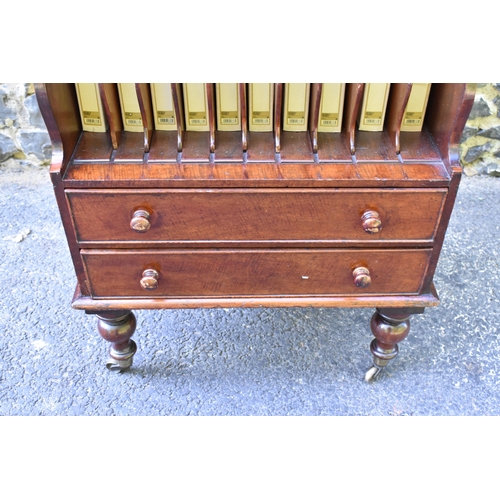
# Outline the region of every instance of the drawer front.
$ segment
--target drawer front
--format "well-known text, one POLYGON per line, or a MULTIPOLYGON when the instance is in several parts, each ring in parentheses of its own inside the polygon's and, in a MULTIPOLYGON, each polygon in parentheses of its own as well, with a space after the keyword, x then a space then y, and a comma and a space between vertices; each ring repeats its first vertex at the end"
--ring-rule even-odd
POLYGON ((318 295, 415 294, 419 292, 431 253, 431 249, 409 250, 294 250, 222 250, 169 250, 159 251, 145 250, 139 251, 81 250, 83 256, 92 296, 96 298, 131 297, 207 297, 318 295), (353 274, 359 275, 360 267, 368 270, 371 283, 365 288, 356 287, 353 274), (158 285, 153 289, 143 289, 141 282, 144 278, 147 284, 158 285))
POLYGON ((70 205, 78 240, 84 246, 102 245, 106 242, 115 242, 125 246, 140 246, 145 243, 174 244, 215 243, 219 246, 261 242, 278 242, 282 244, 297 242, 317 242, 349 244, 349 242, 392 242, 403 241, 430 244, 436 232, 447 189, 252 189, 190 190, 166 190, 67 190, 67 198, 70 205), (142 213, 143 221, 145 211, 148 229, 140 233, 130 228, 134 214, 142 213), (379 232, 367 232, 362 224, 372 224, 378 217, 382 228, 379 232))

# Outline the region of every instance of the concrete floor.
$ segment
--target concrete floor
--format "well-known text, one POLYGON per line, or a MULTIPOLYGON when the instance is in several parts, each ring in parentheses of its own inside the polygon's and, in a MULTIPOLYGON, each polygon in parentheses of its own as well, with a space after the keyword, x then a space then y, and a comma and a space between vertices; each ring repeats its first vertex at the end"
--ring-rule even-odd
POLYGON ((400 354, 374 384, 366 384, 362 377, 371 363, 369 322, 372 309, 232 309, 157 311, 137 311, 138 324, 134 338, 139 348, 131 370, 121 375, 104 368, 108 346, 96 331, 96 319, 69 307, 75 285, 73 269, 47 170, 0 169, 0 292, 0 415, 500 415, 500 244, 500 179, 489 177, 463 178, 435 279, 442 305, 413 318, 411 335, 400 345, 400 354))

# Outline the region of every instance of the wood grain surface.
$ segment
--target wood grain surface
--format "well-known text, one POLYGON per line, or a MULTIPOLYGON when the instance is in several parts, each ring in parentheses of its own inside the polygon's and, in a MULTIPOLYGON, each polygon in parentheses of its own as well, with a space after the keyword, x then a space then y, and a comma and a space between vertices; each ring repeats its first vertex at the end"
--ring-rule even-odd
POLYGON ((126 242, 138 245, 153 242, 199 242, 258 243, 264 245, 276 243, 293 242, 313 244, 319 242, 345 245, 388 242, 406 245, 430 245, 437 229, 447 189, 396 189, 392 190, 362 189, 246 189, 214 190, 66 190, 79 242, 126 242), (133 213, 140 208, 149 212, 151 227, 147 232, 138 234, 129 227, 133 213), (379 233, 369 234, 363 230, 361 217, 366 210, 376 210, 380 215, 382 229, 379 233))
POLYGON ((431 253, 431 249, 411 250, 327 250, 296 249, 282 250, 195 250, 169 251, 139 250, 134 251, 92 250, 81 250, 93 297, 179 297, 214 296, 229 297, 243 295, 359 295, 382 294, 418 294, 431 253), (372 281, 368 288, 359 288, 354 285, 353 270, 360 266, 368 268, 372 281), (139 283, 146 269, 154 269, 158 274, 159 286, 153 290, 144 290, 139 283))

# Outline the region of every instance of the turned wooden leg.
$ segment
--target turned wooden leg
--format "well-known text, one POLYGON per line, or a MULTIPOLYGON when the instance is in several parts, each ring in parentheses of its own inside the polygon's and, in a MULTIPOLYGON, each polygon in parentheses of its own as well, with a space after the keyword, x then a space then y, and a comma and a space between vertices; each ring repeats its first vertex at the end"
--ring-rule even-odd
POLYGON ((107 368, 114 371, 125 371, 131 367, 134 355, 137 349, 135 342, 131 338, 136 328, 136 320, 135 315, 130 311, 126 310, 124 311, 102 311, 97 314, 98 320, 98 330, 101 336, 106 340, 111 343, 109 354, 109 358, 106 364, 107 368))
POLYGON ((372 366, 365 375, 365 380, 368 382, 373 381, 387 364, 398 354, 398 343, 406 338, 410 330, 410 318, 412 314, 423 313, 424 308, 403 308, 399 309, 391 308, 377 308, 371 320, 371 330, 375 337, 370 346, 371 351, 374 357, 372 366))

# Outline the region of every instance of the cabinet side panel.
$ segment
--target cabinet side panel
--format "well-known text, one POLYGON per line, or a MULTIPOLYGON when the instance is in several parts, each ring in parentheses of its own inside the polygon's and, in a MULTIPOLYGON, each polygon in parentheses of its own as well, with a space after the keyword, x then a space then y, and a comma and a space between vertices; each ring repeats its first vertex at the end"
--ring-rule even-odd
POLYGON ((425 122, 432 136, 438 147, 442 157, 450 172, 453 166, 459 166, 459 145, 460 137, 471 109, 474 99, 475 86, 470 84, 459 84, 441 83, 432 85, 431 91, 427 108, 427 114, 425 122))
POLYGON ((70 158, 81 134, 81 124, 75 87, 71 84, 36 84, 36 96, 52 142, 53 152, 50 170, 50 175, 60 213, 70 252, 81 291, 84 295, 88 295, 88 286, 68 204, 65 195, 62 179, 70 158))
POLYGON ((444 204, 443 211, 438 228, 429 265, 426 271, 426 275, 423 282, 422 289, 423 293, 427 293, 430 289, 439 258, 449 221, 452 212, 461 178, 461 170, 459 167, 455 167, 446 199, 444 204))
MULTIPOLYGON (((37 98, 54 147, 57 151, 62 145, 61 174, 63 174, 66 167, 81 134, 82 127, 80 118, 77 98, 74 84, 60 83, 50 83, 52 84, 37 85, 37 98), (59 134, 60 144, 58 140, 57 134, 59 134)), ((53 165, 50 170, 58 169, 59 159, 53 156, 53 165)))
POLYGON ((79 284, 83 295, 88 295, 88 282, 84 268, 76 236, 76 232, 74 226, 69 206, 66 198, 61 176, 58 172, 51 172, 51 179, 54 186, 54 191, 60 213, 61 219, 66 236, 71 256, 79 284))

